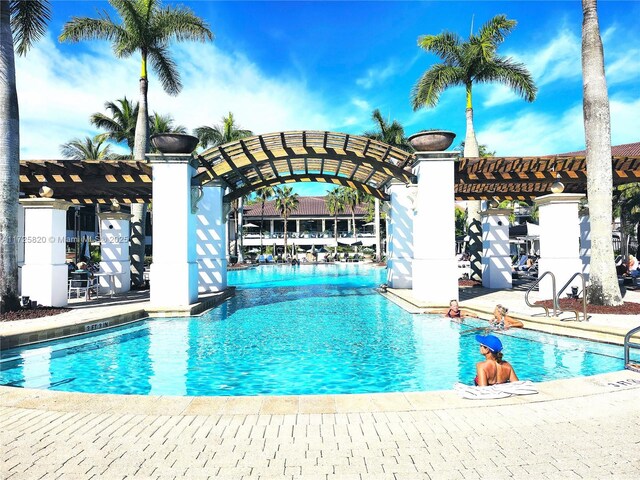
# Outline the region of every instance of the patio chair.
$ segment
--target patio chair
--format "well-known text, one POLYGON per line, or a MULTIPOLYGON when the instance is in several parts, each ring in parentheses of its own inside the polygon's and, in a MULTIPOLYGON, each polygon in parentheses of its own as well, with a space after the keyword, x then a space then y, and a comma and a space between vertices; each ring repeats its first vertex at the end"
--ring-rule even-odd
POLYGON ((75 298, 79 298, 83 297, 88 301, 93 293, 97 299, 99 295, 98 291, 99 289, 98 279, 90 276, 88 272, 72 272, 71 277, 68 281, 68 299, 71 299, 75 293, 75 298))

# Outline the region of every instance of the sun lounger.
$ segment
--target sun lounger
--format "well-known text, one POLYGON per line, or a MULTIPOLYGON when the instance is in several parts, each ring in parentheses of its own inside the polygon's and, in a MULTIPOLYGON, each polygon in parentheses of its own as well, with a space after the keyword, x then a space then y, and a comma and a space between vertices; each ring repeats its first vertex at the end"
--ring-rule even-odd
POLYGON ((461 398, 476 400, 506 398, 515 395, 529 395, 538 393, 531 381, 518 381, 516 382, 480 387, 467 385, 460 383, 454 384, 454 389, 461 398))

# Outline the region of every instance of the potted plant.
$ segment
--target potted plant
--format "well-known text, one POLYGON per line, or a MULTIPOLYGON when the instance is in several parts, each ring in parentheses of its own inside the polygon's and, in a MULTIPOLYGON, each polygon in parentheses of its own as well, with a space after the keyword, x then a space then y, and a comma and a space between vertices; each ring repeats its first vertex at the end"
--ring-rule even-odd
POLYGON ((416 151, 420 152, 427 151, 443 151, 450 147, 456 135, 456 134, 450 131, 434 129, 429 130, 424 130, 411 135, 408 139, 410 143, 416 151))

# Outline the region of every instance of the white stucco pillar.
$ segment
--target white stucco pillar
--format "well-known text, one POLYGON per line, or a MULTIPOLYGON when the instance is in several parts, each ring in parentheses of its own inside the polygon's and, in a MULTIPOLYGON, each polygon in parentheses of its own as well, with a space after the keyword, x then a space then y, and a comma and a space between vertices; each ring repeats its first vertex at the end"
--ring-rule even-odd
POLYGON ((408 289, 412 287, 413 236, 413 201, 412 194, 416 189, 414 185, 408 186, 401 182, 392 181, 387 191, 391 198, 391 207, 388 238, 387 279, 387 284, 392 288, 408 289))
MULTIPOLYGON (((580 231, 578 213, 579 202, 585 196, 581 194, 561 193, 557 194, 551 194, 536 198, 535 201, 539 208, 540 244, 539 275, 551 270, 556 279, 556 287, 558 291, 569 279, 575 273, 582 272, 582 263, 579 250, 580 231)), ((551 280, 547 275, 540 284, 540 294, 542 299, 552 299, 552 284, 551 280)), ((575 278, 575 286, 580 286, 580 280, 575 278)))
POLYGON ((489 208, 481 213, 482 237, 483 252, 482 253, 482 283, 484 287, 492 289, 508 289, 512 288, 512 277, 511 262, 509 240, 509 216, 513 210, 507 209, 489 208))
POLYGON ((199 280, 198 289, 199 293, 218 292, 227 288, 227 261, 225 249, 226 241, 226 224, 223 214, 223 206, 224 188, 221 183, 214 181, 203 186, 203 196, 198 205, 198 210, 196 216, 196 233, 197 239, 196 248, 199 280))
POLYGON ((192 194, 191 180, 196 170, 191 163, 194 159, 191 154, 148 154, 147 158, 152 165, 153 185, 153 261, 150 271, 150 300, 154 306, 184 306, 197 302, 198 292, 198 265, 196 259, 195 236, 195 215, 192 211, 192 205, 197 198, 197 187, 192 194))
POLYGON ((131 214, 107 211, 98 214, 100 225, 100 244, 101 252, 100 273, 111 274, 99 278, 101 289, 114 293, 129 292, 131 283, 129 246, 130 238, 130 224, 131 214))
POLYGON ((580 240, 580 251, 579 255, 582 263, 582 273, 588 276, 590 269, 591 243, 591 232, 589 212, 589 208, 582 208, 579 212, 580 240))
POLYGON ((65 253, 66 245, 66 212, 72 203, 49 198, 30 198, 20 200, 20 204, 24 207, 24 261, 21 278, 21 295, 30 297, 31 301, 37 301, 40 305, 60 307, 67 305, 68 267, 66 263, 65 253))
POLYGON ((458 299, 458 272, 455 251, 455 229, 454 156, 449 152, 418 152, 414 172, 417 177, 417 197, 413 228, 414 259, 413 264, 413 296, 425 303, 443 305, 447 305, 451 299, 458 299))

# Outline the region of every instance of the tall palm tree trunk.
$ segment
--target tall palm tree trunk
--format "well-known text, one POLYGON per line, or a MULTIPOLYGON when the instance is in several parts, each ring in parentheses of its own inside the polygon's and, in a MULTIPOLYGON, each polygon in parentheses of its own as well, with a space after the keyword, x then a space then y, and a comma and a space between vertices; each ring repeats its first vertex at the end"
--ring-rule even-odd
POLYGON ((261 208, 261 213, 260 234, 260 254, 264 253, 263 252, 263 236, 264 216, 264 201, 262 201, 261 208))
MULTIPOLYGON (((478 281, 482 281, 482 252, 481 221, 480 219, 481 201, 467 201, 467 234, 469 238, 468 249, 470 257, 471 279, 478 281)), ((469 88, 467 94, 466 123, 466 131, 464 153, 464 158, 474 158, 479 157, 479 149, 475 133, 473 122, 473 109, 471 106, 471 93, 469 88)))
POLYGON ((15 72, 15 64, 12 34, 10 20, 10 1, 0 1, 0 187, 0 311, 14 310, 18 308, 18 273, 16 244, 18 219, 19 179, 19 114, 15 72))
MULTIPOLYGON (((131 272, 131 280, 133 287, 140 287, 144 282, 143 276, 144 272, 144 263, 146 236, 146 225, 147 203, 135 203, 131 205, 131 229, 130 250, 131 272)), ((143 59, 143 74, 140 79, 140 98, 138 115, 136 125, 134 145, 134 159, 140 161, 144 161, 148 146, 148 105, 147 101, 148 83, 145 71, 146 65, 143 59)))
POLYGON ((335 240, 334 255, 337 255, 338 251, 338 226, 337 222, 338 222, 337 210, 334 216, 334 238, 335 240))
POLYGON ((588 291, 588 298, 590 303, 601 305, 621 305, 622 301, 614 263, 611 222, 612 214, 612 177, 610 115, 605 73, 603 48, 599 28, 596 0, 583 0, 582 49, 583 89, 583 110, 586 148, 587 174, 587 189, 591 227, 590 285, 588 291))
POLYGON ((285 254, 287 250, 287 223, 288 217, 286 214, 284 217, 284 250, 285 254))

